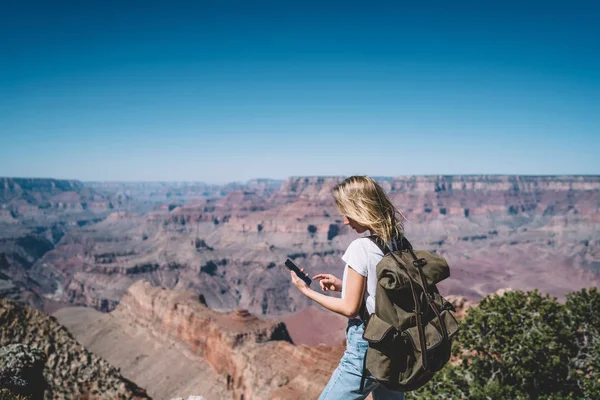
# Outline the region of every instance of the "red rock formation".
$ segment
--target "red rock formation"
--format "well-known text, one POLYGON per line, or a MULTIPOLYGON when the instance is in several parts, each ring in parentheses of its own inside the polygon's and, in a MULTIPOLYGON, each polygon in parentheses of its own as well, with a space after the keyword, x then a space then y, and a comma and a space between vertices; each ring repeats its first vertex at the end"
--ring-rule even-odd
POLYGON ((321 346, 317 347, 294 346, 284 324, 278 321, 262 320, 241 309, 231 313, 219 313, 206 307, 197 295, 188 292, 170 291, 152 286, 147 282, 139 281, 130 288, 115 311, 111 313, 115 318, 141 326, 150 334, 158 338, 174 340, 185 345, 196 356, 205 360, 220 374, 226 378, 233 398, 238 399, 243 395, 245 399, 306 399, 317 398, 339 360, 343 351, 342 347, 321 346))

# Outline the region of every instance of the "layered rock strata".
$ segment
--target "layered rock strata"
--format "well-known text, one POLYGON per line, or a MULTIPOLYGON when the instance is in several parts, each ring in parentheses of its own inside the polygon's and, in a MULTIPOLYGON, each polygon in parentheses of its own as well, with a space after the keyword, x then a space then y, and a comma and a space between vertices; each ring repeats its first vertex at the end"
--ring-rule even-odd
MULTIPOLYGON (((242 309, 229 313, 222 313, 209 309, 197 294, 154 287, 147 282, 141 281, 136 283, 129 289, 116 309, 109 314, 110 320, 127 332, 142 331, 158 343, 179 347, 188 359, 206 362, 223 383, 221 398, 243 399, 316 399, 331 375, 343 353, 343 345, 331 346, 323 345, 312 347, 293 344, 284 324, 278 321, 262 320, 242 309)), ((189 387, 190 393, 175 392, 169 395, 208 394, 200 392, 198 387, 189 387)), ((61 321, 68 321, 69 308, 55 313, 61 321)), ((88 338, 89 345, 92 349, 99 339, 88 338)), ((161 390, 148 385, 150 393, 161 390)), ((219 388, 212 387, 213 393, 217 393, 219 388)))
MULTIPOLYGON (((255 314, 283 316, 306 308, 311 303, 290 285, 289 273, 281 266, 288 256, 310 273, 331 273, 341 277, 344 266, 340 258, 347 246, 356 236, 345 227, 331 197, 331 188, 344 177, 294 177, 282 182, 260 180, 211 188, 202 184, 142 184, 83 186, 77 183, 45 182, 12 184, 5 180, 4 213, 18 222, 25 217, 15 207, 27 201, 58 223, 42 231, 22 230, 19 224, 5 223, 0 228, 0 292, 46 310, 55 309, 66 303, 91 306, 106 312, 114 309, 129 286, 140 278, 171 289, 202 292, 210 307, 222 311, 244 308, 255 314), (72 212, 89 213, 102 207, 88 207, 94 200, 115 199, 115 204, 128 208, 127 212, 118 209, 99 222, 89 218, 62 221, 72 212), (143 203, 162 201, 161 205, 144 214, 136 214, 128 207, 138 196, 143 203), (64 210, 59 204, 70 204, 64 210)), ((452 277, 440 285, 442 293, 466 296, 473 301, 506 286, 522 290, 536 289, 561 298, 567 292, 600 284, 600 177, 596 176, 418 176, 377 178, 409 221, 405 222, 407 236, 416 248, 434 250, 448 258, 452 277)))
MULTIPOLYGON (((311 303, 290 286, 289 276, 281 264, 288 256, 310 273, 330 273, 341 277, 344 265, 340 258, 347 246, 356 236, 344 226, 331 196, 331 190, 343 177, 295 177, 289 179, 277 190, 236 190, 214 199, 200 199, 176 206, 166 205, 144 215, 115 213, 100 223, 84 227, 75 235, 67 235, 31 269, 37 273, 51 273, 64 280, 64 286, 53 295, 68 303, 89 305, 103 311, 113 310, 129 286, 140 278, 172 289, 202 292, 211 308, 222 310, 247 309, 256 314, 279 316, 304 309, 311 303)), ((452 277, 439 286, 443 293, 465 296, 474 301, 503 287, 527 290, 536 288, 560 298, 567 292, 599 284, 600 250, 600 176, 416 176, 378 179, 408 220, 405 224, 406 234, 416 248, 435 250, 449 259, 452 277)))
POLYGON ((196 294, 181 292, 170 292, 161 288, 152 287, 148 282, 138 282, 129 289, 115 312, 116 318, 133 320, 158 337, 170 337, 186 345, 192 353, 204 359, 222 376, 226 376, 228 387, 234 398, 273 398, 279 393, 286 394, 286 398, 316 398, 341 356, 329 348, 313 348, 293 345, 284 324, 276 321, 261 320, 244 310, 226 314, 213 311, 201 302, 196 294), (298 397, 288 397, 295 392, 298 397))

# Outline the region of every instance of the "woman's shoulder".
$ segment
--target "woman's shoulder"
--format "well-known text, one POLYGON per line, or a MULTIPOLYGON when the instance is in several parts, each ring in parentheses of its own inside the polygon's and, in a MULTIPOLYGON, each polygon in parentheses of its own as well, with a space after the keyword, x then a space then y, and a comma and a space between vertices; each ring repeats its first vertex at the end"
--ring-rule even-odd
POLYGON ((356 239, 352 241, 348 247, 348 250, 357 250, 359 249, 367 253, 372 253, 383 256, 383 254, 380 248, 368 237, 361 237, 356 239))
POLYGON ((376 244, 371 241, 368 237, 363 237, 355 239, 351 242, 346 251, 342 257, 344 261, 362 276, 367 276, 370 269, 377 264, 383 255, 381 251, 376 244))

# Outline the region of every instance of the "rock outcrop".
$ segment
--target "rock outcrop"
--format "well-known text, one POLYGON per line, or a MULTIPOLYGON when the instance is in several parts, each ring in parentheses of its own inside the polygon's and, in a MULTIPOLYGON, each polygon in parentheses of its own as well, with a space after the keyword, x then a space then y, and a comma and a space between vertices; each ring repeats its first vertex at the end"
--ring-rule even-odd
POLYGON ((243 395, 246 399, 273 398, 276 393, 296 393, 297 397, 290 397, 286 394, 286 398, 312 398, 322 389, 339 360, 340 354, 328 347, 314 348, 303 346, 294 346, 284 324, 277 321, 262 320, 241 309, 231 313, 221 313, 213 311, 200 302, 197 295, 183 292, 172 292, 152 286, 147 282, 140 281, 133 285, 125 295, 114 313, 117 318, 133 321, 145 327, 154 336, 173 339, 186 345, 193 354, 206 360, 219 374, 226 377, 228 388, 236 399, 243 395))
POLYGON ((13 344, 0 348, 0 390, 4 389, 13 395, 27 396, 31 400, 43 400, 44 395, 47 385, 43 373, 44 366, 46 361, 46 356, 40 349, 34 348, 20 344, 13 344))
MULTIPOLYGON (((111 324, 113 333, 119 328, 130 335, 143 335, 170 348, 180 348, 186 358, 207 363, 223 383, 221 398, 246 399, 308 399, 317 398, 337 365, 343 352, 343 345, 333 346, 322 345, 313 347, 293 344, 284 324, 278 321, 260 319, 241 309, 227 313, 218 312, 208 308, 197 294, 154 287, 147 282, 139 281, 129 289, 116 309, 108 315, 104 314, 104 324, 111 324)), ((103 342, 97 333, 82 341, 99 353, 109 350, 107 341, 104 348, 94 348, 103 342)), ((62 309, 54 315, 68 325, 77 325, 77 319, 69 319, 69 314, 77 309, 62 309)), ((210 398, 200 387, 189 387, 186 382, 179 382, 180 387, 188 386, 190 393, 174 392, 169 395, 188 395, 201 393, 210 398)), ((87 330, 74 327, 74 332, 87 336, 96 324, 86 322, 87 330)), ((158 392, 161 388, 153 388, 150 383, 147 388, 151 394, 158 392)), ((131 353, 129 358, 137 357, 131 353)))
MULTIPOLYGON (((0 299, 0 346, 7 346, 15 344, 22 344, 39 350, 47 359, 43 369, 43 375, 48 386, 45 392, 45 399, 140 399, 149 399, 145 391, 120 375, 119 371, 100 358, 90 352, 75 340, 67 330, 57 322, 55 318, 46 315, 25 305, 5 299, 0 299)), ((39 365, 33 362, 34 367, 39 365)))

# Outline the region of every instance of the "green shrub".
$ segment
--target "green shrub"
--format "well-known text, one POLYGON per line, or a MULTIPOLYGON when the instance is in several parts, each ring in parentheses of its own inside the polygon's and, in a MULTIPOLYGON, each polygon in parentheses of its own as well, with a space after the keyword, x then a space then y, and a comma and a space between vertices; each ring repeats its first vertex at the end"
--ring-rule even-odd
POLYGON ((572 329, 576 334, 575 340, 578 350, 576 356, 571 360, 572 370, 572 377, 578 381, 582 389, 583 394, 585 398, 594 399, 600 399, 600 302, 600 293, 596 287, 589 290, 584 289, 580 291, 567 295, 567 300, 565 306, 566 311, 571 319, 572 329))
POLYGON ((458 360, 454 365, 448 365, 434 377, 432 381, 418 391, 407 393, 407 399, 465 399, 482 400, 509 399, 513 400, 548 399, 556 400, 569 399, 600 399, 600 313, 600 293, 596 288, 573 293, 568 296, 565 306, 554 298, 532 291, 528 292, 514 291, 486 297, 475 307, 471 309, 461 325, 461 331, 456 341, 454 352, 458 360))

